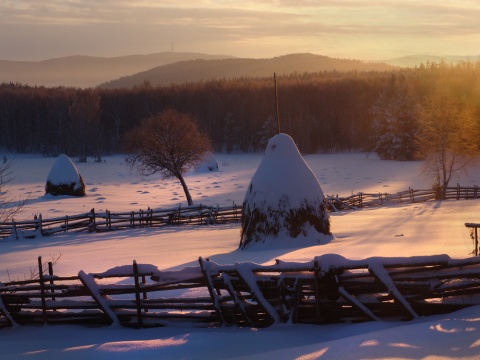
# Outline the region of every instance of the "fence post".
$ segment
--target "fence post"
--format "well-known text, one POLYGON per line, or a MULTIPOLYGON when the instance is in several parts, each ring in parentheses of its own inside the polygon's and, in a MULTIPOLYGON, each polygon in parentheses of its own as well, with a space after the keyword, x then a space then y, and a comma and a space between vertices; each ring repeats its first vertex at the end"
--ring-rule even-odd
MULTIPOLYGON (((142 280, 141 281, 142 285, 145 285, 146 283, 146 276, 144 275, 141 276, 142 280)), ((147 292, 145 291, 143 291, 143 300, 147 300, 147 292)), ((143 310, 146 312, 148 312, 148 308, 147 308, 143 310)))
POLYGON ((41 213, 40 212, 38 219, 38 230, 40 235, 43 236, 43 217, 41 213))
POLYGON ((142 309, 140 295, 140 288, 139 281, 138 266, 136 260, 133 260, 133 272, 134 276, 135 292, 135 297, 137 310, 138 326, 139 327, 143 327, 142 314, 142 309))
POLYGON ((45 292, 45 288, 43 272, 43 267, 42 260, 41 256, 38 257, 39 275, 40 291, 41 299, 42 311, 42 315, 43 323, 46 323, 47 319, 46 318, 46 307, 45 292))
POLYGON ((12 219, 12 235, 13 235, 15 240, 18 240, 17 230, 15 221, 16 220, 12 219))
POLYGON ((478 256, 478 229, 479 228, 475 227, 475 256, 478 256))
POLYGON ((90 212, 92 217, 91 221, 89 225, 89 231, 91 232, 96 231, 96 216, 94 208, 92 208, 90 212))
MULTIPOLYGON (((51 284, 49 285, 54 285, 53 276, 53 264, 52 262, 48 262, 48 271, 50 279, 49 283, 51 284)), ((51 292, 53 295, 54 291, 53 286, 52 287, 51 292)), ((55 296, 52 295, 52 300, 55 301, 55 296)))
POLYGON ((111 220, 111 213, 108 209, 107 211, 107 222, 109 231, 111 231, 112 227, 111 220))
POLYGON ((458 182, 457 184, 457 200, 461 199, 460 198, 460 186, 458 182))

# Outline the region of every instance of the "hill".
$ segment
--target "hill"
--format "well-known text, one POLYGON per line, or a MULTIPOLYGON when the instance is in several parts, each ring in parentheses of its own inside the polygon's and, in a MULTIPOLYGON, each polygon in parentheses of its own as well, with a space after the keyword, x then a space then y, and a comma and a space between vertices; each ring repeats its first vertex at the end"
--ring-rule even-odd
POLYGON ((160 52, 154 54, 105 57, 75 55, 38 61, 22 61, 0 60, 0 83, 16 83, 49 87, 61 86, 85 88, 99 86, 106 88, 131 87, 148 81, 153 85, 166 85, 214 79, 246 77, 269 77, 275 72, 280 75, 295 73, 333 71, 390 71, 398 67, 413 67, 428 62, 438 62, 456 63, 460 61, 478 61, 480 56, 456 56, 414 55, 373 62, 366 62, 358 60, 333 58, 326 56, 310 54, 294 54, 265 59, 237 58, 225 55, 214 55, 186 52, 160 52))
POLYGON ((339 71, 343 72, 354 71, 391 71, 396 67, 383 63, 373 62, 369 63, 358 60, 340 59, 306 53, 304 54, 294 54, 266 59, 237 58, 205 60, 201 59, 178 62, 156 67, 142 72, 105 83, 99 86, 106 88, 127 88, 147 82, 154 86, 176 84, 189 82, 204 81, 215 79, 247 77, 267 77, 272 76, 274 72, 280 75, 288 75, 294 73, 301 73, 331 71, 339 71))
POLYGON ((124 76, 133 74, 166 64, 196 59, 219 59, 228 58, 228 56, 183 52, 162 52, 148 55, 133 55, 114 57, 70 56, 38 61, 16 61, 0 60, 0 83, 9 82, 50 87, 61 86, 87 88, 96 86, 101 83, 124 76))

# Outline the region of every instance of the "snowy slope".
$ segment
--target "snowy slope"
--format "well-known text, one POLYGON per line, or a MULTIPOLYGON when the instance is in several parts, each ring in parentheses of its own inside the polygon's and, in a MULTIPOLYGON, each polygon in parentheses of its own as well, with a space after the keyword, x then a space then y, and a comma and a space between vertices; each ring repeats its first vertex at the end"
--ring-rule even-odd
MULTIPOLYGON (((480 222, 480 200, 462 200, 386 207, 359 211, 331 214, 333 240, 327 244, 298 249, 273 247, 260 251, 238 250, 240 225, 235 225, 128 230, 101 234, 73 233, 40 239, 0 240, 0 282, 27 277, 38 256, 48 259, 60 256, 54 272, 59 275, 75 275, 82 269, 85 273, 105 271, 116 266, 131 264, 134 258, 140 264, 151 264, 161 269, 179 269, 196 263, 200 255, 222 264, 245 261, 270 264, 277 258, 290 261, 310 261, 313 256, 334 253, 349 259, 361 259, 374 256, 402 256, 447 254, 453 258, 466 258, 474 248, 464 222, 480 222)), ((143 330, 65 326, 20 327, 0 330, 0 359, 124 359, 361 359, 477 359, 480 352, 480 308, 474 307, 460 312, 405 322, 379 322, 322 326, 280 325, 265 329, 222 328, 218 329, 162 328, 143 330)), ((44 181, 54 159, 17 155, 14 171, 16 178, 12 190, 18 195, 30 196, 30 200, 22 215, 28 219, 41 212, 44 217, 81 213, 92 208, 116 211, 155 207, 170 207, 185 202, 179 184, 174 181, 162 181, 155 177, 142 179, 128 171, 121 156, 110 157, 103 163, 77 164, 89 190, 84 198, 45 196, 43 192, 44 181)), ((345 195, 359 191, 395 192, 410 187, 417 188, 428 187, 428 181, 420 175, 420 162, 391 162, 360 154, 338 154, 334 155, 308 155, 306 160, 320 182, 325 193, 345 195)), ((253 174, 261 160, 261 155, 215 154, 221 171, 208 174, 190 173, 186 179, 195 201, 210 204, 240 204, 253 174)), ((475 171, 460 181, 465 185, 479 184, 479 172, 475 171)))

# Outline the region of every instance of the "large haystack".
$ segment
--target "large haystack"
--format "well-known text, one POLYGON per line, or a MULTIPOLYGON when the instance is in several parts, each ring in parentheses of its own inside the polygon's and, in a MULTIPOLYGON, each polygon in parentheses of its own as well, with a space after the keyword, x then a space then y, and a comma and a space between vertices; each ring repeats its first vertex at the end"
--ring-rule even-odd
POLYGON ((243 205, 243 212, 240 248, 242 249, 258 243, 279 244, 295 246, 305 246, 324 243, 331 239, 330 224, 324 200, 324 195, 318 180, 304 160, 291 137, 285 134, 279 134, 270 139, 264 157, 252 179, 247 191, 243 205))
POLYGON ((85 185, 82 177, 73 163, 66 155, 62 154, 57 158, 47 177, 45 189, 47 194, 56 195, 85 196, 85 185))

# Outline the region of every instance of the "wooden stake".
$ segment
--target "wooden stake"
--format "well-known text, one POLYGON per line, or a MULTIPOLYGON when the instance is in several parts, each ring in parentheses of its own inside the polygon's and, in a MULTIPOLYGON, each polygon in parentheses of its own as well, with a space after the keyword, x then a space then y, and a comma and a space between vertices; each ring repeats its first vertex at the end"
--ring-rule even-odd
POLYGON ((41 299, 42 311, 42 315, 43 323, 47 323, 46 308, 45 289, 45 285, 43 273, 43 268, 42 257, 40 256, 38 257, 39 275, 40 293, 41 299))
POLYGON ((142 308, 140 296, 140 288, 139 279, 138 266, 136 261, 134 259, 133 264, 134 285, 135 287, 135 298, 137 310, 137 316, 138 326, 139 328, 143 327, 142 314, 142 308))

